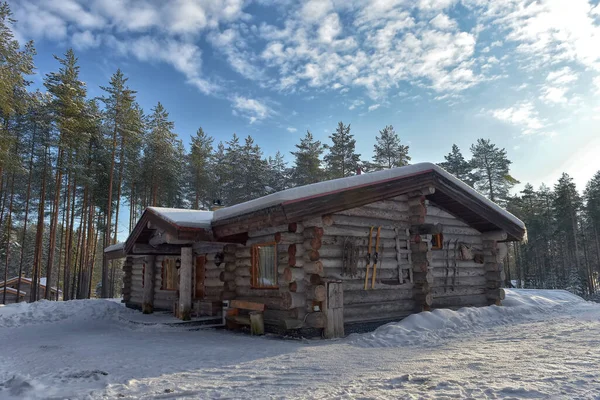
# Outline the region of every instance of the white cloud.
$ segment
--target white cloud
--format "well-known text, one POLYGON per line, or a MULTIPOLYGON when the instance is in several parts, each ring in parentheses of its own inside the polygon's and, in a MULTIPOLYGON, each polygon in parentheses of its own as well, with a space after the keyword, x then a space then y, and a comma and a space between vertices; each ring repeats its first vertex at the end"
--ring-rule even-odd
POLYGON ((592 82, 595 87, 595 93, 598 95, 600 95, 600 75, 593 78, 592 82))
POLYGON ((434 27, 443 30, 449 30, 453 29, 457 27, 456 21, 453 20, 448 17, 449 16, 443 13, 441 13, 437 15, 437 16, 430 20, 430 24, 434 27))
POLYGON ((379 108, 380 106, 380 104, 374 104, 370 106, 369 105, 368 110, 369 112, 373 111, 379 108))
POLYGON ((233 108, 236 113, 247 118, 251 124, 265 119, 275 113, 265 102, 259 100, 236 95, 231 99, 233 108))
POLYGON ((287 127, 286 130, 291 133, 293 133, 297 131, 297 128, 291 127, 287 127))
POLYGON ((556 85, 563 85, 571 83, 578 79, 578 74, 573 71, 570 67, 565 67, 558 70, 552 71, 547 75, 546 80, 556 85))
POLYGON ((545 126, 531 102, 523 102, 512 107, 501 109, 490 110, 490 115, 503 122, 519 127, 524 135, 539 133, 545 126))
POLYGON ((564 87, 544 86, 540 99, 544 102, 548 104, 565 104, 569 102, 566 96, 568 89, 564 87))
POLYGON ((354 110, 356 108, 361 106, 365 104, 363 100, 357 99, 356 99, 352 101, 348 109, 350 110, 354 110))
POLYGON ((100 38, 89 31, 86 31, 74 33, 71 38, 72 43, 75 49, 80 50, 84 50, 89 48, 93 48, 97 47, 100 43, 100 38))

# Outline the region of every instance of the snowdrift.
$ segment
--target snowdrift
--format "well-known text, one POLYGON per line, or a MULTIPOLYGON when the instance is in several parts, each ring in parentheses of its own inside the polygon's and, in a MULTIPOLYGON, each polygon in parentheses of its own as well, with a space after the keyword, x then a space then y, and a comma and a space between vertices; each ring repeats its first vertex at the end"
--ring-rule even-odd
POLYGON ((437 309, 431 312, 424 312, 412 315, 399 322, 387 324, 368 334, 350 336, 350 343, 359 347, 398 347, 410 345, 434 345, 444 340, 457 338, 498 326, 519 323, 549 317, 556 313, 566 311, 570 308, 580 307, 586 303, 593 307, 600 307, 596 304, 586 302, 582 298, 564 290, 544 290, 506 289, 506 298, 503 302, 503 306, 475 307, 462 308, 456 311, 447 309, 437 309))
POLYGON ((69 319, 92 320, 117 320, 121 317, 135 312, 112 300, 89 299, 91 300, 74 300, 62 302, 43 300, 32 303, 22 303, 0 306, 0 328, 17 327, 28 325, 50 323, 69 319))

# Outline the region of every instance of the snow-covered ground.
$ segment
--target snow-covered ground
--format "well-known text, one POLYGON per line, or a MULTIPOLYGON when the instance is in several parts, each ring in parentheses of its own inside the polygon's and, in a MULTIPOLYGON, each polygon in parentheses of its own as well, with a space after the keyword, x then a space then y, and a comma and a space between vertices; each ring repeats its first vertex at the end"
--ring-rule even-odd
POLYGON ((414 315, 401 322, 383 326, 373 333, 358 335, 335 341, 313 340, 283 340, 272 337, 257 338, 219 330, 190 330, 180 327, 150 326, 131 322, 135 313, 112 301, 90 300, 11 305, 0 308, 0 398, 381 398, 600 398, 600 304, 589 303, 564 291, 508 290, 504 307, 466 308, 456 311, 442 310, 414 315))

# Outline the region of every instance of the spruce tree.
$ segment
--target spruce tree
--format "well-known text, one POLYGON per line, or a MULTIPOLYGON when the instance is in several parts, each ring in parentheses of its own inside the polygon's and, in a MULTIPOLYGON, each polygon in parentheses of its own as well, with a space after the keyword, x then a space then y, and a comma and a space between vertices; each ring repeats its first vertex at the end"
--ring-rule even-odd
POLYGON ((144 182, 147 186, 146 195, 148 205, 174 207, 181 201, 181 175, 183 168, 183 146, 174 131, 174 123, 169 120, 169 114, 160 102, 153 109, 149 117, 148 126, 149 130, 144 148, 142 165, 144 174, 144 182))
POLYGON ((290 171, 284 159, 283 154, 279 151, 277 151, 274 157, 268 157, 268 169, 267 173, 268 179, 268 185, 267 192, 276 192, 284 190, 288 188, 290 183, 290 171))
POLYGON ((555 195, 553 205, 556 222, 557 233, 562 240, 564 247, 561 257, 563 261, 563 269, 561 279, 561 286, 581 295, 584 290, 581 274, 579 232, 578 214, 581 209, 583 203, 581 197, 577 191, 576 186, 572 178, 564 172, 555 187, 555 195))
POLYGON ((376 143, 374 146, 374 154, 373 159, 376 170, 387 168, 391 168, 400 167, 408 165, 411 159, 408 155, 409 147, 401 144, 399 136, 395 131, 392 125, 388 125, 384 129, 379 131, 380 136, 376 136, 376 143))
POLYGON ((471 161, 471 165, 473 169, 473 178, 476 189, 483 193, 491 200, 500 203, 504 203, 508 196, 509 191, 513 186, 519 182, 510 175, 510 166, 512 162, 507 157, 506 150, 497 148, 490 140, 479 139, 476 144, 472 145, 471 149, 473 156, 471 161))
POLYGON ((447 171, 455 176, 459 179, 467 183, 472 186, 473 185, 471 173, 472 168, 471 163, 466 160, 462 154, 459 148, 456 144, 453 144, 451 152, 444 157, 446 160, 438 165, 443 168, 447 171))
POLYGON ((192 173, 192 180, 194 199, 193 208, 196 209, 209 207, 211 203, 209 198, 210 186, 210 169, 212 161, 212 154, 213 150, 212 145, 214 139, 206 134, 201 127, 191 139, 191 149, 189 157, 190 161, 190 166, 192 173))
POLYGON ((333 143, 330 147, 328 144, 325 148, 329 149, 329 154, 325 155, 324 160, 327 166, 327 171, 331 179, 340 178, 350 176, 356 173, 360 160, 360 154, 355 153, 355 147, 356 141, 350 131, 350 124, 345 125, 340 121, 336 130, 330 137, 333 143))
POLYGON ((314 139, 312 133, 307 130, 306 136, 301 139, 300 143, 295 145, 297 150, 290 153, 295 157, 292 173, 292 181, 295 186, 301 186, 321 181, 325 178, 323 169, 321 167, 321 157, 325 150, 321 142, 314 139))

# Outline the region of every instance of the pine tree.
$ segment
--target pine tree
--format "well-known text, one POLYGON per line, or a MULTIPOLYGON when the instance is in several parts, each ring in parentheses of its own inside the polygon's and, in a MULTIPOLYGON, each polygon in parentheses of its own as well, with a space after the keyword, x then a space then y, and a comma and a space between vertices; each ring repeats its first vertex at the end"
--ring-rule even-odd
POLYGON ((209 197, 210 187, 210 170, 212 162, 213 152, 212 144, 215 139, 205 134, 202 128, 199 128, 195 136, 191 137, 190 166, 192 173, 192 180, 194 199, 193 208, 198 209, 208 207, 211 205, 209 197))
POLYGON ((571 177, 564 172, 555 187, 555 195, 553 205, 557 226, 557 230, 565 249, 561 257, 563 261, 562 282, 563 287, 567 288, 579 294, 583 294, 584 289, 581 277, 581 268, 579 252, 580 248, 579 237, 578 214, 582 206, 582 200, 571 177))
MULTIPOLYGON (((118 222, 118 206, 120 202, 121 187, 123 176, 125 144, 127 133, 131 128, 129 119, 133 116, 134 97, 135 92, 127 87, 126 84, 127 80, 122 73, 119 68, 110 80, 110 86, 100 88, 108 94, 100 99, 105 105, 105 126, 110 133, 111 162, 109 170, 109 176, 106 214, 107 216, 107 221, 105 229, 104 245, 107 246, 114 243, 111 239, 112 219, 113 194, 115 179, 115 165, 117 161, 117 155, 119 152, 121 158, 117 183, 118 192, 117 196, 117 208, 115 226, 115 242, 118 222), (120 143, 120 151, 118 147, 120 143)), ((105 258, 103 262, 102 279, 102 297, 108 297, 108 272, 107 261, 105 258)))
POLYGON ((471 173, 472 168, 471 163, 466 160, 462 154, 459 148, 456 144, 453 144, 452 150, 448 155, 444 156, 446 161, 439 164, 440 168, 441 167, 461 180, 472 186, 473 185, 471 173))
POLYGON ((321 167, 321 157, 325 150, 324 146, 318 140, 314 140, 313 136, 310 131, 307 131, 306 137, 302 138, 300 143, 295 145, 297 151, 290 153, 295 157, 293 170, 292 171, 292 181, 295 186, 302 186, 321 181, 325 179, 324 172, 321 167))
POLYGON ((181 200, 181 175, 184 161, 183 146, 173 131, 174 123, 169 120, 169 114, 160 102, 152 110, 148 123, 148 133, 144 147, 142 164, 143 168, 143 181, 146 186, 145 204, 155 206, 175 207, 181 200))
POLYGON ((479 139, 476 144, 471 146, 471 150, 473 154, 471 164, 474 171, 473 176, 475 188, 485 194, 493 201, 503 203, 506 201, 510 189, 519 182, 510 175, 510 166, 512 162, 508 160, 505 149, 499 149, 488 140, 483 139, 479 139))
POLYGON ((408 165, 411 159, 408 155, 409 147, 401 144, 399 136, 395 131, 392 125, 388 125, 384 129, 379 131, 380 136, 376 136, 376 143, 374 146, 374 152, 373 161, 377 170, 388 168, 402 167, 408 165))
POLYGON ((353 135, 350 132, 350 124, 345 125, 340 121, 336 130, 330 137, 333 143, 331 146, 325 146, 329 150, 329 154, 325 155, 324 160, 327 166, 327 171, 331 179, 350 176, 356 173, 360 160, 360 154, 355 153, 355 146, 356 142, 353 135))
POLYGON ((287 164, 284 159, 283 154, 279 151, 277 151, 274 157, 268 157, 268 164, 267 174, 268 178, 267 181, 268 183, 267 192, 276 192, 284 190, 289 188, 290 180, 290 170, 286 166, 287 164))

